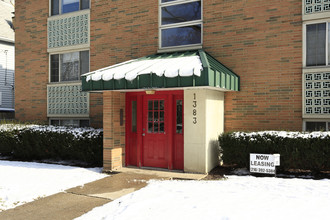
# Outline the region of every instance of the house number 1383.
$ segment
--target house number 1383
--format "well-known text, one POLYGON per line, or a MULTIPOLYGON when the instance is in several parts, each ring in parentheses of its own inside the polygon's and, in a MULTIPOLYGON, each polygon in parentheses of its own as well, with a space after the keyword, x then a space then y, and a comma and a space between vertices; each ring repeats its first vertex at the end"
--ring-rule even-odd
POLYGON ((194 93, 193 96, 193 124, 197 124, 197 108, 196 110, 197 106, 196 93, 194 93))

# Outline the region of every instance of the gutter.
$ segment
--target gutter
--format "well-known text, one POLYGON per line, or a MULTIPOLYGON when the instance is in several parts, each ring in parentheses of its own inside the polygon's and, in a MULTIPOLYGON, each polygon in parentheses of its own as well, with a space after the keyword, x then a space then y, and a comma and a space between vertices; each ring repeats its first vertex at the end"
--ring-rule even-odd
POLYGON ((6 42, 13 43, 14 45, 15 41, 14 39, 11 39, 3 37, 0 36, 0 41, 5 41, 6 42))

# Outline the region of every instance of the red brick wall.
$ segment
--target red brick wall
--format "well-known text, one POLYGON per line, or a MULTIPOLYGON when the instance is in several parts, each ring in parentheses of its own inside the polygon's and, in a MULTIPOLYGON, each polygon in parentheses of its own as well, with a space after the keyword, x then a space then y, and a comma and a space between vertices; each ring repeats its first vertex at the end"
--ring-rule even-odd
POLYGON ((16 118, 21 121, 39 121, 47 124, 47 106, 46 93, 47 95, 46 85, 48 81, 48 64, 47 41, 47 31, 48 1, 27 0, 16 0, 15 3, 15 83, 15 104, 16 118))
POLYGON ((302 5, 302 0, 281 1, 239 0, 212 0, 204 2, 203 8, 204 16, 204 49, 240 76, 241 92, 228 92, 225 96, 225 130, 258 130, 267 129, 302 130, 302 19, 301 15, 302 5))

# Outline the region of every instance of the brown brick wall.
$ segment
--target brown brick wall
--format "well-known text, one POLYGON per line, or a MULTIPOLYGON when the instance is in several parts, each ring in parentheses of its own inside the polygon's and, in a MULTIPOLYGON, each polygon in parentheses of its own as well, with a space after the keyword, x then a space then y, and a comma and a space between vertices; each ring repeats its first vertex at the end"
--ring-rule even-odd
MULTIPOLYGON (((241 91, 225 93, 225 130, 254 130, 271 129, 302 130, 302 93, 301 89, 302 45, 301 0, 284 1, 238 0, 203 0, 203 9, 204 30, 203 39, 203 48, 213 56, 240 76, 241 82, 241 91)), ((158 46, 158 1, 151 0, 139 1, 123 1, 91 0, 91 28, 90 69, 94 70, 117 63, 157 52, 158 46)), ((16 115, 19 120, 46 120, 46 86, 48 78, 47 29, 46 22, 48 15, 48 1, 27 1, 17 0, 16 5, 16 107, 16 115)), ((91 94, 91 106, 92 124, 100 124, 102 116, 102 102, 100 94, 91 94)))
MULTIPOLYGON (((203 9, 204 30, 203 39, 203 48, 213 56, 240 76, 241 82, 241 92, 227 92, 225 98, 225 130, 254 130, 271 129, 302 130, 302 93, 301 89, 302 45, 301 0, 287 1, 267 1, 253 0, 249 1, 237 0, 219 0, 207 1, 203 0, 203 9)), ((153 0, 139 1, 104 1, 92 1, 91 26, 91 55, 93 59, 91 66, 95 69, 157 52, 158 46, 158 2, 153 0)))
POLYGON ((47 28, 48 6, 48 1, 26 0, 17 0, 15 3, 15 102, 16 118, 21 121, 39 121, 43 123, 47 123, 46 111, 47 105, 46 95, 47 93, 46 86, 48 79, 48 64, 47 41, 47 28))
POLYGON ((115 64, 121 62, 126 61, 130 59, 152 54, 157 52, 158 46, 158 1, 153 0, 137 1, 133 0, 125 1, 92 0, 91 9, 91 70, 93 70, 115 64))
MULTIPOLYGON (((26 1, 18 0, 16 2, 15 15, 15 36, 16 40, 15 45, 16 54, 15 63, 15 101, 16 119, 22 121, 31 121, 41 123, 48 123, 47 114, 47 88, 49 68, 49 56, 47 52, 47 19, 49 15, 49 1, 38 1, 34 0, 26 1)), ((102 115, 103 101, 102 94, 90 94, 90 124, 94 127, 102 127, 103 113, 102 115)), ((93 58, 91 55, 91 63, 93 63, 93 58)))
POLYGON ((204 1, 203 9, 204 15, 204 49, 240 76, 241 91, 226 93, 225 98, 225 130, 258 130, 267 129, 302 130, 302 124, 302 19, 301 15, 302 5, 302 0, 281 1, 241 0, 215 0, 211 1, 204 1))
POLYGON ((120 123, 120 110, 122 109, 124 116, 123 120, 125 121, 125 93, 123 93, 112 91, 105 91, 103 94, 104 103, 103 108, 104 117, 103 120, 104 124, 103 125, 104 134, 103 145, 103 167, 105 171, 112 170, 120 167, 125 165, 125 125, 120 123))

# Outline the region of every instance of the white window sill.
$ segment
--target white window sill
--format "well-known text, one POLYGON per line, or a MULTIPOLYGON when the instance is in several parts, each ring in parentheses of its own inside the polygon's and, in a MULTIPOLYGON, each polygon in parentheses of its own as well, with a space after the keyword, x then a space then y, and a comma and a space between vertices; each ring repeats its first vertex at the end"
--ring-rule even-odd
POLYGON ((171 52, 182 51, 195 50, 202 49, 202 45, 195 45, 193 46, 181 46, 173 47, 161 48, 157 50, 158 53, 171 52))

